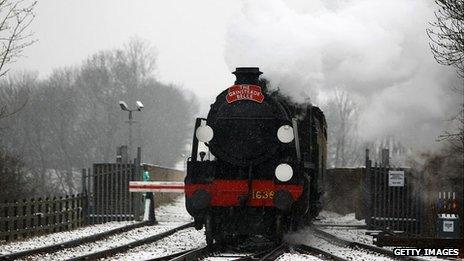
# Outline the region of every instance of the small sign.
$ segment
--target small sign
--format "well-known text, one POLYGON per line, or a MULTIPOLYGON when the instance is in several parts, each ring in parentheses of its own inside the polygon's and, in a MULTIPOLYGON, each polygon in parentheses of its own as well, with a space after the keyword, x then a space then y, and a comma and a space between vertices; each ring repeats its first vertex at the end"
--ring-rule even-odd
POLYGON ((228 93, 226 97, 226 100, 229 104, 239 100, 249 100, 254 101, 260 103, 262 103, 264 99, 264 95, 262 94, 261 87, 256 85, 246 85, 242 84, 244 85, 235 85, 231 86, 228 90, 228 93))
POLYGON ((443 232, 454 232, 454 222, 452 221, 443 221, 443 232))
POLYGON ((404 187, 404 171, 391 171, 391 170, 388 172, 389 176, 389 186, 392 187, 404 187))

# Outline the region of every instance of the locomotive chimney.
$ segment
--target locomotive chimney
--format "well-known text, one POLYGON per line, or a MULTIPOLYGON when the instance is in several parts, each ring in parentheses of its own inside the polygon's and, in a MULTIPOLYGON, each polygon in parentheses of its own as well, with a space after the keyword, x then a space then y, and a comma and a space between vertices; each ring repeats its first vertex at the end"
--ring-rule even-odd
POLYGON ((251 84, 260 85, 259 77, 262 73, 259 69, 258 67, 238 67, 233 73, 236 77, 236 78, 235 84, 251 84))

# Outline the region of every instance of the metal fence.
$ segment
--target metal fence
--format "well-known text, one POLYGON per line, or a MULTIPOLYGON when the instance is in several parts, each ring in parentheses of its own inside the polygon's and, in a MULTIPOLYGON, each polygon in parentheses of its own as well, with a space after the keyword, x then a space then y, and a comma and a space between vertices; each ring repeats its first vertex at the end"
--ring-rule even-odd
POLYGON ((134 164, 110 163, 93 164, 93 171, 83 169, 83 175, 86 186, 85 192, 87 193, 88 198, 87 221, 90 224, 102 223, 112 221, 121 221, 134 220, 136 216, 138 196, 130 193, 128 189, 129 181, 136 180, 135 169, 134 164))
POLYGON ((410 169, 398 168, 390 168, 387 163, 375 163, 373 167, 367 151, 366 158, 366 184, 368 185, 367 192, 367 212, 366 223, 370 229, 376 229, 398 231, 402 231, 412 234, 417 234, 421 233, 423 216, 422 200, 420 195, 421 183, 420 177, 416 176, 410 169))
POLYGON ((10 240, 49 233, 64 231, 73 229, 84 225, 84 213, 86 198, 84 194, 79 194, 70 196, 49 198, 26 199, 18 201, 0 203, 0 240, 10 240))
POLYGON ((130 181, 140 180, 140 159, 141 157, 139 148, 137 159, 132 163, 101 163, 93 164, 93 169, 83 169, 83 187, 84 193, 88 195, 88 208, 86 209, 87 223, 92 224, 102 223, 112 221, 125 221, 138 219, 141 214, 142 200, 142 195, 139 193, 130 193, 128 187, 130 181))

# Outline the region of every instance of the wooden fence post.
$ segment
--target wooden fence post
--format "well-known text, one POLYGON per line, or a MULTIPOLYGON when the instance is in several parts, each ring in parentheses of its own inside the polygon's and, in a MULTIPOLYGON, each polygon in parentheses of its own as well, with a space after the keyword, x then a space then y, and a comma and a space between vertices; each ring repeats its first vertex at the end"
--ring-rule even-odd
POLYGON ((58 218, 58 224, 57 228, 60 232, 63 225, 65 217, 64 214, 63 207, 64 209, 65 198, 61 196, 61 197, 58 198, 56 204, 57 209, 56 213, 58 218))
POLYGON ((88 205, 89 195, 84 195, 80 194, 79 199, 79 213, 79 226, 86 225, 88 224, 88 216, 87 216, 85 211, 89 210, 87 205, 86 207, 87 203, 88 205))
POLYGON ((2 231, 6 234, 0 235, 0 240, 8 240, 6 232, 7 232, 8 227, 6 218, 8 217, 8 213, 7 202, 6 200, 2 203, 4 204, 0 204, 0 231, 2 231))
POLYGON ((18 203, 19 202, 15 201, 12 206, 13 212, 11 213, 13 213, 12 217, 13 221, 12 220, 13 227, 12 231, 13 235, 13 238, 16 239, 18 238, 18 232, 17 234, 18 228, 18 203))
POLYGON ((29 200, 25 199, 23 199, 23 227, 24 231, 22 237, 24 238, 28 236, 28 234, 30 226, 30 217, 29 219, 30 211, 30 207, 29 200))
POLYGON ((37 229, 35 235, 41 234, 41 232, 43 229, 43 222, 44 210, 42 209, 43 207, 43 201, 41 197, 40 196, 36 202, 38 219, 37 220, 37 225, 38 223, 37 229))
POLYGON ((30 201, 30 211, 31 225, 31 229, 29 235, 31 236, 35 235, 35 231, 37 227, 37 222, 36 207, 35 200, 33 197, 30 201))
POLYGON ((56 223, 56 219, 55 210, 56 212, 55 201, 56 197, 52 198, 48 197, 44 199, 44 201, 39 202, 40 206, 44 210, 40 211, 44 214, 44 224, 43 224, 46 229, 45 231, 48 233, 53 232, 51 233, 55 232, 55 226, 49 226, 50 224, 54 224, 56 223))
MULTIPOLYGON (((82 208, 82 212, 81 210, 75 210, 79 212, 76 213, 81 213, 81 211, 84 218, 84 222, 87 223, 86 221, 88 213, 89 213, 88 208, 88 204, 89 203, 85 202, 89 200, 89 192, 87 186, 87 171, 84 167, 84 169, 82 169, 82 186, 81 193, 77 194, 77 198, 76 199, 82 196, 86 198, 83 200, 79 199, 76 203, 76 209, 80 207, 82 208), (84 203, 85 204, 80 204, 80 203, 84 203)), ((81 219, 81 215, 77 215, 77 217, 75 218, 81 219)), ((89 173, 89 181, 88 181, 90 184, 90 170, 89 173)))

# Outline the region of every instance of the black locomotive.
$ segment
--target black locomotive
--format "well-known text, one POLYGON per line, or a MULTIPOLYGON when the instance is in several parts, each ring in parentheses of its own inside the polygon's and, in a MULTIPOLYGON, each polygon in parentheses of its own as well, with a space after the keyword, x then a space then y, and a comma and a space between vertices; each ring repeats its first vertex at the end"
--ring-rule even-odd
POLYGON ((271 92, 266 87, 266 81, 259 78, 262 73, 255 67, 238 68, 233 73, 236 77, 235 84, 218 95, 206 118, 197 118, 191 156, 187 163, 187 174, 185 181, 186 209, 194 217, 196 229, 205 228, 206 239, 208 244, 257 235, 266 237, 274 241, 280 241, 284 232, 308 223, 318 214, 321 207, 322 181, 326 167, 326 151, 327 138, 325 117, 320 109, 308 103, 295 104, 277 91, 271 92))

